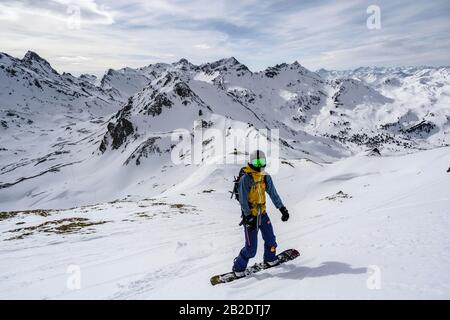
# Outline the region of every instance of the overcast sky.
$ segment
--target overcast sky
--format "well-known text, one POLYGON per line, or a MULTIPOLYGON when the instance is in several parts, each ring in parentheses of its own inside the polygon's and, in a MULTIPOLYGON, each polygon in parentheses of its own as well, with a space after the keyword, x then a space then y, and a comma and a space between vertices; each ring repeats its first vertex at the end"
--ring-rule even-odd
POLYGON ((349 69, 361 66, 430 65, 450 65, 450 0, 385 1, 343 0, 324 1, 316 0, 152 0, 0 0, 0 51, 21 58, 27 50, 33 50, 48 60, 57 70, 78 74, 86 72, 99 75, 109 68, 138 67, 157 62, 172 62, 184 57, 196 64, 233 56, 254 71, 261 70, 278 63, 298 61, 307 68, 349 69), (371 5, 378 5, 381 15, 381 29, 368 29, 366 21, 371 15, 366 10, 371 5))

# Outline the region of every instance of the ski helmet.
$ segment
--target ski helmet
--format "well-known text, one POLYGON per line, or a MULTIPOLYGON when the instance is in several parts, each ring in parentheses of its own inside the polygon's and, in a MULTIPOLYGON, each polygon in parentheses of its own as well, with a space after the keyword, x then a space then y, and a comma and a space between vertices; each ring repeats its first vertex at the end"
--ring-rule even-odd
POLYGON ((255 150, 257 151, 253 151, 250 155, 249 161, 249 165, 250 165, 255 168, 264 168, 266 165, 266 157, 264 152, 260 150, 255 150))

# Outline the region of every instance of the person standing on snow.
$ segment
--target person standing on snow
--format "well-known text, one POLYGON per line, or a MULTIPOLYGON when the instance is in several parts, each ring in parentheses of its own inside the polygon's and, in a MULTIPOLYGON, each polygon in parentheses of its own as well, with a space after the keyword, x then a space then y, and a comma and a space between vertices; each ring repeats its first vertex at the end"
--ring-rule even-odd
POLYGON ((258 232, 260 229, 264 242, 264 262, 272 267, 277 264, 276 250, 277 244, 272 225, 266 210, 266 200, 265 193, 267 192, 276 208, 279 209, 282 215, 281 220, 286 222, 289 218, 288 211, 282 202, 276 190, 270 175, 265 173, 266 159, 264 152, 257 150, 250 154, 249 162, 247 166, 241 169, 238 179, 238 199, 241 207, 242 215, 242 223, 244 227, 245 241, 245 245, 241 250, 239 254, 234 260, 233 271, 237 277, 243 277, 249 260, 256 255, 257 249, 258 232))

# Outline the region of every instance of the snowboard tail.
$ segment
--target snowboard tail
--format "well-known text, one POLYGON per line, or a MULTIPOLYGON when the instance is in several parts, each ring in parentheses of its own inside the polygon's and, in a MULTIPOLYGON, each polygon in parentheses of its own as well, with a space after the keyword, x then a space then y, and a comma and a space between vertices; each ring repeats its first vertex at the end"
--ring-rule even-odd
POLYGON ((223 274, 214 276, 210 279, 211 285, 217 285, 217 284, 230 282, 239 279, 244 278, 250 275, 261 271, 267 269, 272 268, 284 263, 295 259, 301 255, 297 250, 293 249, 289 249, 282 252, 277 255, 278 260, 277 264, 273 266, 269 266, 269 265, 263 262, 257 263, 250 267, 245 270, 245 275, 241 277, 237 277, 234 272, 230 272, 223 274))

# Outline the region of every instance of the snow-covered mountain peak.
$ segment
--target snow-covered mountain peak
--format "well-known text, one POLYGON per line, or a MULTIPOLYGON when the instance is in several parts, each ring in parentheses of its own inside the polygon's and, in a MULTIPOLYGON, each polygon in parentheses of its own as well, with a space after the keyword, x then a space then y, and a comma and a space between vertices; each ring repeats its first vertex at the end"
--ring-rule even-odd
POLYGON ((233 57, 225 58, 209 63, 212 65, 216 64, 219 65, 227 65, 229 66, 242 65, 236 58, 232 56, 233 57))
POLYGON ((49 62, 41 57, 36 53, 32 51, 28 51, 22 60, 22 62, 25 66, 30 68, 34 71, 38 73, 43 72, 43 73, 48 75, 49 74, 58 75, 58 72, 54 69, 51 66, 49 62))
POLYGON ((251 72, 248 68, 248 67, 241 63, 235 58, 233 57, 229 57, 231 58, 226 58, 200 65, 200 68, 205 71, 211 71, 228 72, 226 71, 232 72, 236 72, 241 75, 245 73, 251 73, 251 72))
POLYGON ((278 64, 274 66, 269 67, 262 71, 257 74, 262 74, 269 78, 277 78, 281 74, 289 74, 289 77, 293 78, 298 77, 306 77, 315 79, 319 80, 320 77, 315 73, 307 69, 301 65, 298 61, 294 61, 294 62, 290 64, 288 63, 284 63, 278 64))
POLYGON ((22 60, 26 62, 28 62, 35 61, 40 63, 49 64, 46 60, 41 57, 36 53, 33 51, 29 51, 31 50, 27 51, 22 60))
POLYGON ((449 75, 450 67, 443 66, 439 67, 425 66, 415 66, 393 67, 382 67, 368 66, 366 67, 359 67, 355 69, 347 70, 329 70, 322 68, 316 71, 321 76, 328 79, 343 78, 358 78, 362 80, 370 79, 371 78, 377 80, 388 77, 394 77, 402 78, 414 76, 421 77, 421 76, 432 75, 437 73, 445 75, 445 74, 449 75))
POLYGON ((177 64, 191 64, 187 59, 183 58, 182 58, 177 62, 175 63, 177 64))
POLYGON ((89 74, 81 74, 79 77, 80 80, 89 82, 90 83, 94 85, 97 85, 98 80, 97 76, 89 74))

